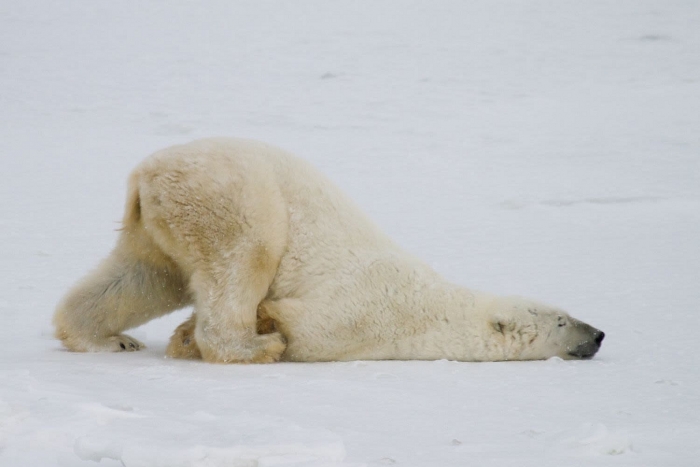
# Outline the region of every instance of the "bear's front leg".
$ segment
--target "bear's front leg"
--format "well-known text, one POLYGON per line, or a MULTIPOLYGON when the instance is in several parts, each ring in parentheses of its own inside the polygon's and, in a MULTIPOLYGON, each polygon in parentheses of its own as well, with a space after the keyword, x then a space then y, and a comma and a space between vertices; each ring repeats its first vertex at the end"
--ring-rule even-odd
POLYGON ((166 355, 171 358, 186 359, 201 359, 202 356, 196 341, 194 334, 196 323, 196 313, 193 313, 187 320, 178 326, 174 332, 166 349, 166 355))

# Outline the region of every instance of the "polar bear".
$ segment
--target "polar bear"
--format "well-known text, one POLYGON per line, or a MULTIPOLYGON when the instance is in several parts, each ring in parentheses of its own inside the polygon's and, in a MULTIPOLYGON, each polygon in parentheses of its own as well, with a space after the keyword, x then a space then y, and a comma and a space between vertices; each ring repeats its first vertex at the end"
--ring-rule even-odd
POLYGON ((57 336, 68 349, 76 351, 135 351, 144 345, 122 332, 182 307, 193 305, 195 313, 175 331, 167 350, 168 356, 226 363, 304 362, 393 359, 480 361, 529 360, 550 358, 579 359, 592 357, 599 348, 605 334, 558 309, 522 298, 494 296, 452 284, 422 262, 401 250, 367 218, 337 187, 303 160, 274 147, 256 141, 218 138, 200 140, 158 151, 140 164, 130 176, 123 226, 116 246, 109 257, 70 291, 57 307, 54 318, 57 336))

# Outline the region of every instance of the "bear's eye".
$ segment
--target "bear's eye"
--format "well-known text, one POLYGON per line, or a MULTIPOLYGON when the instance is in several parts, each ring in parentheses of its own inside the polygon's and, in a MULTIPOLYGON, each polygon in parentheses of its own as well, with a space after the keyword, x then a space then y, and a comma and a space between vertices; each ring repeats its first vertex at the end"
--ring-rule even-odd
POLYGON ((564 321, 564 318, 560 316, 559 318, 558 316, 558 327, 562 327, 566 325, 566 321, 564 321))
POLYGON ((564 322, 560 322, 558 325, 558 327, 563 327, 567 324, 564 322))

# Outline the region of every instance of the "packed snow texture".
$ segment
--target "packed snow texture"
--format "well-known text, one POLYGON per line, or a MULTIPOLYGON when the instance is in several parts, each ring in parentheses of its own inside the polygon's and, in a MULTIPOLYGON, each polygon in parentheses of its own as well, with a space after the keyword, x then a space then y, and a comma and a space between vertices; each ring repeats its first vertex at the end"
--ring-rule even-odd
POLYGON ((694 466, 700 457, 700 359, 698 355, 700 255, 700 4, 696 1, 294 1, 28 1, 0 2, 0 317, 5 345, 0 358, 0 466, 208 466, 694 466), (310 160, 337 183, 398 243, 456 283, 496 293, 523 295, 558 305, 607 333, 600 353, 591 361, 546 361, 521 363, 371 362, 230 366, 164 359, 164 348, 172 329, 190 313, 186 309, 131 332, 149 348, 129 355, 67 353, 52 336, 51 315, 59 298, 109 251, 116 239, 128 172, 144 157, 161 147, 213 135, 251 137, 284 147, 310 160))

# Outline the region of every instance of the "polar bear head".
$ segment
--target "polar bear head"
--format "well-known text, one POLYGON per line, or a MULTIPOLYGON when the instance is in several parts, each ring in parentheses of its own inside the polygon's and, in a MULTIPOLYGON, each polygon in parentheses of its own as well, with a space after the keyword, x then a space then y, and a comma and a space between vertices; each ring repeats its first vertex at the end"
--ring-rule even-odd
POLYGON ((492 337, 491 342, 495 341, 507 360, 534 360, 558 357, 565 359, 590 359, 597 353, 605 336, 603 332, 583 322, 576 319, 559 309, 520 298, 507 298, 499 300, 490 321, 492 337))

